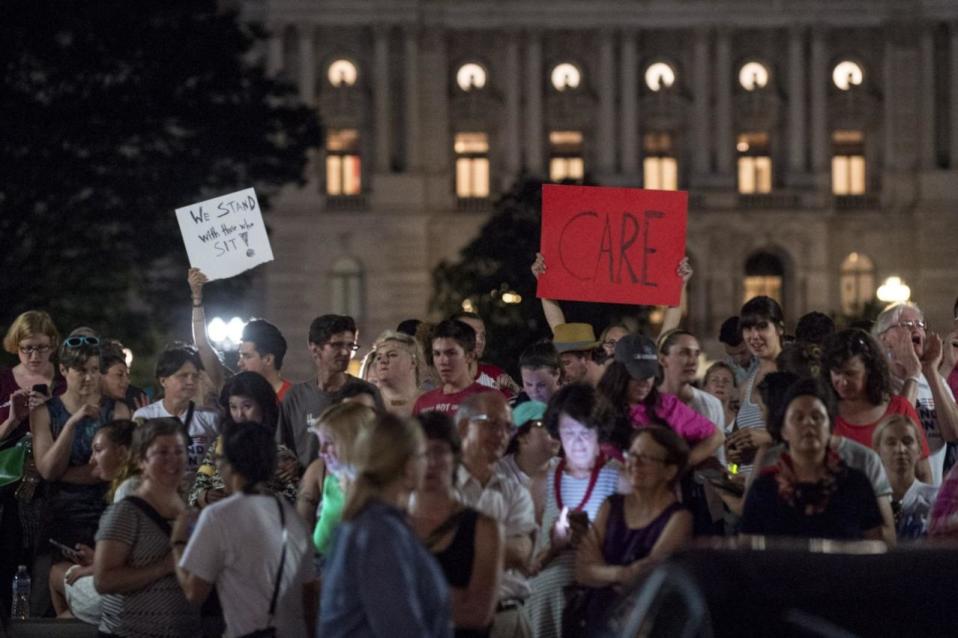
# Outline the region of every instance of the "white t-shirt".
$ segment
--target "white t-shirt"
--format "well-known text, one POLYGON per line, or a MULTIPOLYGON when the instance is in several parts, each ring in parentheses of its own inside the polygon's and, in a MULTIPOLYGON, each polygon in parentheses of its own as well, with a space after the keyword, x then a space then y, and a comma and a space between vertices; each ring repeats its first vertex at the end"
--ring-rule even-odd
MULTIPOLYGON (((216 584, 227 626, 225 637, 233 638, 267 627, 269 607, 282 550, 282 530, 276 497, 261 495, 250 495, 238 493, 204 508, 180 562, 181 567, 207 582, 216 584)), ((280 498, 284 508, 288 536, 285 563, 273 622, 279 637, 308 638, 303 607, 303 585, 316 580, 311 540, 305 526, 295 511, 280 498)))
MULTIPOLYGON (((196 407, 188 429, 191 440, 188 445, 188 475, 184 484, 191 485, 197 469, 205 456, 209 447, 219 434, 219 414, 213 411, 196 407)), ((167 417, 179 418, 181 422, 185 420, 188 410, 180 415, 173 415, 168 412, 160 400, 139 409, 133 415, 133 419, 149 419, 167 417)))
POLYGON ((915 480, 903 496, 901 503, 901 510, 897 530, 897 535, 900 540, 915 540, 926 536, 932 507, 933 507, 939 488, 915 480))
MULTIPOLYGON (((928 459, 931 467, 932 477, 931 485, 939 486, 943 479, 945 457, 947 448, 939 426, 935 403, 930 386, 925 376, 921 374, 918 380, 916 398, 916 407, 921 423, 925 430, 930 452, 928 459)), ((945 391, 954 399, 952 392, 946 381, 942 380, 945 391)))

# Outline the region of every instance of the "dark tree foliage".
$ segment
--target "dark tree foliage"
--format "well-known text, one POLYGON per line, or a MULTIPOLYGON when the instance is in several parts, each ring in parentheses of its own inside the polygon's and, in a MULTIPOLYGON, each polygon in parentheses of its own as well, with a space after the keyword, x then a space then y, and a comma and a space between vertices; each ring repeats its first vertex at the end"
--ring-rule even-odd
MULTIPOLYGON (((434 293, 431 306, 445 316, 460 310, 464 301, 468 299, 485 321, 488 344, 483 358, 505 368, 518 377, 517 362, 522 350, 538 339, 552 337, 536 293, 536 281, 530 269, 540 246, 541 206, 541 180, 520 176, 519 181, 495 203, 494 212, 475 239, 464 247, 457 263, 441 262, 433 271, 434 293), (504 303, 503 296, 507 291, 521 295, 521 303, 504 303)), ((592 323, 598 336, 604 327, 627 316, 643 321, 646 315, 644 307, 619 304, 600 304, 563 301, 561 305, 567 320, 592 323)))
MULTIPOLYGON (((84 323, 141 348, 150 348, 149 336, 165 330, 188 313, 185 274, 188 264, 173 209, 209 197, 254 185, 264 208, 281 185, 302 180, 307 150, 319 142, 319 126, 314 112, 297 104, 292 86, 266 78, 253 49, 260 29, 239 21, 235 13, 218 11, 216 0, 74 0, 58 1, 14 0, 5 2, 0 28, 0 59, 3 87, 0 91, 0 272, 0 327, 27 308, 47 309, 63 331, 84 323)), ((242 291, 243 278, 218 287, 219 291, 242 291)))

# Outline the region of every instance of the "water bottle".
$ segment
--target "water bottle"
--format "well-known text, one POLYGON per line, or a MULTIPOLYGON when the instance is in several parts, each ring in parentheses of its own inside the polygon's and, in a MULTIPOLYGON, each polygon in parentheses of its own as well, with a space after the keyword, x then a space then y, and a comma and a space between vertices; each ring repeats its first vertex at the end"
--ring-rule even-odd
POLYGON ((26 566, 20 565, 12 583, 13 597, 12 611, 11 615, 13 619, 25 620, 29 618, 29 614, 31 593, 31 579, 26 566))

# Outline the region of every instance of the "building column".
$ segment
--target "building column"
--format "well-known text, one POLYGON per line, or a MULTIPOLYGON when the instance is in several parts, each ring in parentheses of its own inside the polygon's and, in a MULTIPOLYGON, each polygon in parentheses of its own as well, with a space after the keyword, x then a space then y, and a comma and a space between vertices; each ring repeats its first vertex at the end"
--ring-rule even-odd
POLYGON ((275 24, 270 33, 268 40, 266 72, 269 77, 274 77, 282 71, 284 63, 283 56, 283 36, 284 26, 275 24))
POLYGON ((958 22, 951 22, 950 27, 950 91, 949 96, 950 112, 950 167, 953 171, 958 170, 958 22))
POLYGON ((723 177, 731 177, 733 173, 733 130, 732 107, 732 88, 735 78, 731 68, 730 39, 729 31, 724 28, 720 28, 717 33, 716 48, 716 72, 715 76, 716 106, 716 139, 715 143, 716 165, 716 172, 723 177))
POLYGON ((805 104, 806 100, 805 89, 805 67, 804 44, 805 32, 801 27, 794 27, 789 30, 788 39, 788 142, 789 176, 801 175, 806 172, 806 149, 805 104))
POLYGON ((505 56, 504 73, 505 95, 505 117, 503 147, 504 153, 504 172, 503 179, 506 186, 502 189, 504 193, 508 187, 517 177, 521 169, 520 110, 520 63, 519 42, 520 32, 508 29, 502 36, 505 40, 505 56))
POLYGON ((811 102, 811 164, 812 172, 819 176, 828 172, 829 155, 828 142, 827 101, 827 84, 829 80, 826 66, 827 62, 825 44, 825 35, 822 28, 817 27, 812 30, 811 41, 811 72, 810 76, 811 88, 810 92, 811 102))
POLYGON ((537 31, 528 31, 527 36, 526 63, 526 81, 525 146, 526 153, 525 164, 530 174, 543 176, 543 158, 542 77, 542 49, 541 34, 537 31))
POLYGON ((900 154, 896 152, 896 131, 893 125, 895 118, 895 100, 888 97, 894 95, 897 82, 894 59, 897 47, 887 31, 884 35, 882 79, 882 91, 886 97, 883 101, 882 115, 883 141, 882 147, 883 159, 883 169, 890 172, 895 170, 901 163, 900 154))
POLYGON ((934 38, 931 28, 925 27, 921 29, 920 40, 920 86, 919 106, 920 110, 919 131, 919 165, 921 169, 929 170, 935 168, 936 164, 935 89, 935 64, 934 38))
POLYGON ((638 172, 638 157, 637 148, 638 140, 637 75, 637 37, 634 31, 624 31, 621 35, 620 45, 621 87, 621 173, 627 176, 636 176, 638 172))
POLYGON ((703 28, 698 28, 694 30, 693 43, 693 105, 692 148, 696 149, 692 156, 693 180, 702 178, 710 174, 711 164, 710 158, 711 150, 709 132, 711 127, 709 103, 709 81, 711 72, 709 50, 709 32, 703 28))
POLYGON ((418 28, 414 26, 407 26, 404 32, 404 99, 405 159, 405 172, 412 172, 420 168, 421 162, 419 149, 420 141, 419 110, 419 88, 418 75, 419 63, 418 58, 419 44, 418 40, 419 34, 418 28))
POLYGON ((597 124, 597 175, 609 175, 615 172, 615 92, 613 34, 606 30, 600 30, 597 35, 600 40, 599 45, 599 65, 598 74, 599 102, 599 118, 597 124))
POLYGON ((455 182, 450 179, 450 172, 453 171, 451 129, 449 118, 449 72, 446 42, 446 33, 439 27, 425 29, 422 40, 421 63, 420 73, 429 80, 422 85, 423 112, 428 113, 428 117, 423 118, 420 123, 422 139, 429 141, 421 147, 422 161, 427 176, 437 182, 441 182, 443 188, 435 188, 436 192, 449 197, 449 206, 454 192, 449 185, 455 182))
POLYGON ((315 100, 315 50, 313 25, 306 24, 299 27, 298 34, 299 56, 299 73, 298 84, 301 100, 308 105, 313 105, 315 100))
POLYGON ((374 82, 374 88, 375 158, 374 165, 377 173, 388 173, 391 165, 390 148, 390 104, 389 51, 389 28, 383 25, 377 25, 373 27, 374 43, 374 66, 373 70, 374 82))

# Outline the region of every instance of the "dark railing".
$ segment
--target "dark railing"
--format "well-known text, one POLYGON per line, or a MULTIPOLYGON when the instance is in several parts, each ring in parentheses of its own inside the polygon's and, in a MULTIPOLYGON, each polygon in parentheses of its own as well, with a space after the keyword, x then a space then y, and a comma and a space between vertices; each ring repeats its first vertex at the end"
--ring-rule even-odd
POLYGON ((785 209, 796 208, 800 206, 800 200, 799 196, 793 193, 759 193, 739 194, 739 207, 745 209, 785 209))
POLYGON ((366 196, 362 194, 356 195, 339 195, 326 197, 326 210, 330 211, 345 212, 355 212, 367 210, 368 204, 366 196))
POLYGON ((834 197, 834 208, 839 211, 860 210, 871 210, 878 209, 879 205, 879 197, 875 194, 861 194, 859 195, 838 195, 834 197))
POLYGON ((457 209, 459 212, 474 213, 484 213, 491 212, 492 208, 492 202, 489 198, 469 197, 457 199, 457 209))

